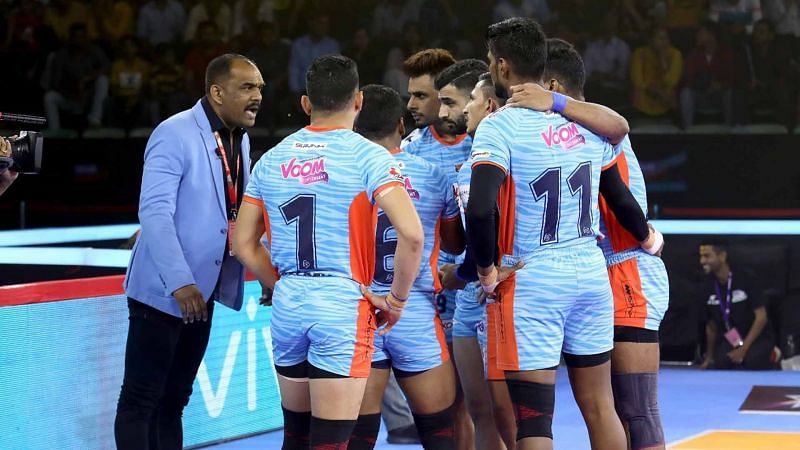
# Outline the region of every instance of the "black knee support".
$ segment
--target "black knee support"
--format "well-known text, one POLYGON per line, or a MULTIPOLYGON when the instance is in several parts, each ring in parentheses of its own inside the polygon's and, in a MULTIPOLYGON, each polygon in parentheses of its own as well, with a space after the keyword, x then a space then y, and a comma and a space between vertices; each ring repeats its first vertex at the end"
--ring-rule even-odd
POLYGON ((358 419, 351 435, 347 450, 372 450, 376 444, 381 422, 381 413, 374 414, 359 415, 358 419))
POLYGON ((284 422, 284 438, 282 450, 305 450, 309 448, 309 435, 311 416, 311 412, 294 412, 282 407, 284 422))
POLYGON ((356 420, 330 420, 317 418, 312 416, 310 430, 310 449, 315 450, 346 449, 348 444, 350 436, 356 423, 356 420))
POLYGON ((656 446, 664 443, 664 439, 657 398, 657 373, 634 373, 630 374, 612 374, 612 384, 616 410, 623 423, 627 425, 630 433, 632 450, 636 450, 656 446))
POLYGON ((454 435, 455 437, 454 414, 453 405, 444 410, 430 415, 412 414, 420 439, 425 450, 455 450, 455 445, 454 435))
POLYGON ((555 399, 555 386, 551 384, 546 384, 517 380, 506 380, 513 406, 517 425, 517 441, 530 437, 544 437, 552 439, 552 422, 555 399))

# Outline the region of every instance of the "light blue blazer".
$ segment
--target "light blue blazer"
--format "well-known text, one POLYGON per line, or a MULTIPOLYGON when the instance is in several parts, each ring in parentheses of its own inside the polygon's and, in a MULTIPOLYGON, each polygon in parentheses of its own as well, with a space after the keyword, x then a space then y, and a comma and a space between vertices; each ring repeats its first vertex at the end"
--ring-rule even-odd
MULTIPOLYGON (((207 302, 220 280, 219 302, 236 310, 241 308, 243 300, 244 269, 235 257, 223 258, 227 242, 226 186, 214 136, 202 105, 199 100, 191 109, 179 113, 162 122, 153 132, 147 142, 138 214, 142 230, 132 252, 124 283, 127 296, 174 316, 181 317, 179 305, 172 295, 176 289, 196 283, 207 302)), ((241 152, 243 158, 244 188, 249 178, 249 137, 245 134, 242 139, 241 152)))

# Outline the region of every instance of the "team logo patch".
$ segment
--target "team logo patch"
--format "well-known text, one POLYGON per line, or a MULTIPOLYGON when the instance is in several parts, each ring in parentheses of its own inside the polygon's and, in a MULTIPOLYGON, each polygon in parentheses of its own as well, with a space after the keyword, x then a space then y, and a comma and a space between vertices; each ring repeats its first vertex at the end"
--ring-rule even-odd
POLYGON ((541 136, 547 146, 552 147, 557 145, 561 146, 563 150, 570 150, 586 143, 585 138, 582 136, 575 123, 569 123, 556 129, 554 129, 552 125, 548 126, 547 132, 541 132, 541 136))
POLYGON ((491 152, 485 150, 482 150, 478 151, 473 151, 471 154, 471 158, 475 159, 482 158, 487 158, 491 156, 491 152))
POLYGON ((325 157, 319 157, 303 161, 298 161, 297 158, 293 158, 287 163, 281 163, 281 171, 283 179, 298 179, 300 183, 305 185, 320 182, 328 183, 329 176, 325 169, 325 157))
POLYGON ((414 189, 412 185, 411 179, 409 177, 405 177, 404 180, 404 186, 409 196, 412 200, 419 200, 421 196, 420 195, 419 191, 414 189))
POLYGON ((388 172, 390 176, 398 180, 403 180, 403 176, 402 173, 398 167, 392 167, 389 168, 388 172))

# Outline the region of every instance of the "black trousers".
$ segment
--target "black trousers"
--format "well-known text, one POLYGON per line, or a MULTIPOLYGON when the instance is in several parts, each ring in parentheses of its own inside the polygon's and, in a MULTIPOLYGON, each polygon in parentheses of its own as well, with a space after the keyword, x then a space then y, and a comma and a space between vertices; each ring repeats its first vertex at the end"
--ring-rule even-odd
POLYGON ((178 450, 183 448, 182 412, 189 400, 194 380, 208 345, 214 301, 208 301, 208 321, 184 324, 182 320, 129 298, 129 329, 126 347, 124 377, 115 420, 115 436, 117 448, 121 450, 178 450))
POLYGON ((726 354, 734 349, 724 337, 717 340, 714 358, 713 368, 719 370, 739 369, 750 370, 770 370, 778 368, 775 363, 770 362, 771 353, 774 346, 773 340, 765 335, 766 330, 754 342, 746 354, 742 364, 734 364, 726 354))

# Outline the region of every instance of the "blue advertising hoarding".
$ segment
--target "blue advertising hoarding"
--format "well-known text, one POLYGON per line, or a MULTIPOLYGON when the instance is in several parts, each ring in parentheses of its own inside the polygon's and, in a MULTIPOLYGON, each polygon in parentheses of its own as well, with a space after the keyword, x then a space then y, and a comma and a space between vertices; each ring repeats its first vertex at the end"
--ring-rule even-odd
MULTIPOLYGON (((0 450, 73 449, 114 449, 113 422, 123 374, 124 354, 128 323, 126 298, 120 295, 14 306, 0 307, 0 426, 0 450)), ((272 361, 269 323, 272 310, 257 304, 261 291, 257 282, 247 282, 243 310, 238 312, 216 304, 210 342, 196 379, 191 400, 184 413, 184 445, 190 447, 276 429, 282 426, 280 402, 272 361)))

